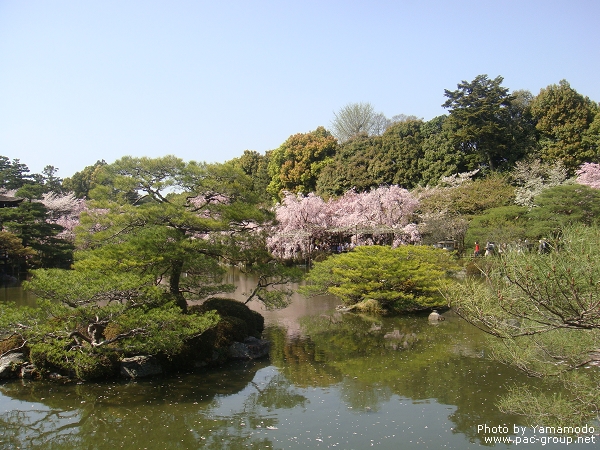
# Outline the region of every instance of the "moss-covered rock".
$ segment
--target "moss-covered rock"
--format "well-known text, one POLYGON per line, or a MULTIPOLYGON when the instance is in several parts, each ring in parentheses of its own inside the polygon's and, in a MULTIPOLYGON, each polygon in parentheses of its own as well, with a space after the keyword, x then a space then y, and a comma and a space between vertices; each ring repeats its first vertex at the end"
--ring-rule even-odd
POLYGON ((219 323, 201 335, 187 341, 180 353, 169 358, 169 366, 177 370, 193 369, 199 366, 224 363, 229 357, 229 348, 235 342, 243 342, 247 337, 251 336, 259 338, 264 330, 264 317, 259 313, 251 310, 244 304, 236 300, 223 298, 210 298, 200 305, 190 306, 187 313, 201 315, 214 310, 220 317, 219 323))
POLYGON ((246 325, 248 335, 260 338, 264 329, 264 317, 259 313, 250 309, 244 304, 236 300, 224 298, 210 298, 201 304, 190 308, 190 312, 197 314, 201 314, 209 311, 214 310, 223 318, 228 317, 234 317, 242 320, 246 325))

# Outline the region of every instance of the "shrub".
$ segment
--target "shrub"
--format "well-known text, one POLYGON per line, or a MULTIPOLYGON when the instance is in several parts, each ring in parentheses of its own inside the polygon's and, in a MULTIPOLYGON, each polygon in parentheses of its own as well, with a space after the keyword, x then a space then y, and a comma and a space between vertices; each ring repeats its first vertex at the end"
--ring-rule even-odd
POLYGON ((89 380, 115 376, 118 372, 118 355, 113 352, 82 352, 75 349, 65 350, 64 342, 60 341, 39 343, 30 346, 30 360, 41 373, 57 372, 61 374, 83 380, 89 380))
POLYGON ((309 284, 299 290, 306 295, 332 294, 340 298, 346 306, 352 306, 369 299, 377 302, 382 310, 395 313, 421 310, 444 306, 446 303, 439 291, 443 284, 448 272, 459 268, 454 259, 447 251, 430 247, 406 245, 395 248, 380 246, 370 246, 358 247, 352 252, 332 256, 323 262, 315 263, 307 278, 309 284))

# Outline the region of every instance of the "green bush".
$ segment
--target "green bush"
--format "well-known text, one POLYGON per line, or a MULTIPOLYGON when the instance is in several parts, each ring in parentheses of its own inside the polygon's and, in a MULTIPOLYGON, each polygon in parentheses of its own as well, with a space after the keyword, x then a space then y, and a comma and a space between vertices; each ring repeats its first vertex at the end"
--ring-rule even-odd
MULTIPOLYGON (((417 246, 407 245, 396 248, 380 246, 370 246, 358 247, 351 252, 331 256, 327 260, 315 263, 307 277, 308 285, 301 288, 301 292, 307 295, 332 294, 340 298, 346 306, 353 306, 368 300, 377 301, 382 310, 389 313, 408 312, 445 306, 446 302, 439 292, 449 272, 460 269, 455 260, 447 251, 426 246, 417 246)), ((378 310, 371 305, 368 310, 378 310)))
POLYGON ((31 346, 30 351, 30 360, 42 374, 46 373, 55 372, 68 376, 83 380, 89 380, 116 376, 118 373, 118 356, 115 352, 87 351, 80 351, 76 349, 65 350, 64 342, 60 341, 48 343, 38 343, 31 346))

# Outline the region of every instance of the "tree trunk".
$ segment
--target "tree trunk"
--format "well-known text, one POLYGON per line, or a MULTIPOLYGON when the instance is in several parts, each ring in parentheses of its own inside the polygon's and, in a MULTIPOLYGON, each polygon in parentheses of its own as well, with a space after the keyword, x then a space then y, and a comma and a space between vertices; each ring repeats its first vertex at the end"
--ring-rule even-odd
POLYGON ((187 302, 183 295, 180 291, 180 280, 182 272, 183 266, 183 261, 179 260, 175 260, 172 265, 172 269, 169 282, 170 288, 169 286, 170 293, 175 296, 177 305, 181 308, 183 313, 187 313, 187 302))

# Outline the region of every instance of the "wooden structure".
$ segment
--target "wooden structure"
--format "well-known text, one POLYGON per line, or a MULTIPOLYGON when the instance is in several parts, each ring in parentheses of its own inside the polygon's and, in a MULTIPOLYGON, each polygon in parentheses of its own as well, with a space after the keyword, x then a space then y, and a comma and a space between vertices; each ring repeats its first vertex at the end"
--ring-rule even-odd
POLYGON ((25 199, 21 198, 20 198, 3 195, 0 194, 0 208, 13 207, 18 207, 20 203, 25 199))

